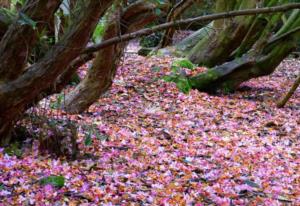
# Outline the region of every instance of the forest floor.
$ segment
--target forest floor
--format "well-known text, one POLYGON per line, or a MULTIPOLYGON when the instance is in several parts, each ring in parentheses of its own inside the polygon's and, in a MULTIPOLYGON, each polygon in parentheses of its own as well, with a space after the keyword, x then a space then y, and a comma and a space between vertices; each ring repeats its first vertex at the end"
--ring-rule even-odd
MULTIPOLYGON (((78 123, 78 141, 80 152, 77 160, 68 160, 64 158, 54 158, 38 152, 38 140, 27 140, 18 155, 8 155, 0 147, 0 205, 198 205, 300 205, 300 90, 297 91, 284 108, 280 109, 276 108, 276 101, 285 94, 292 84, 300 67, 300 60, 286 59, 273 75, 253 80, 242 85, 241 89, 233 94, 211 96, 197 91, 192 91, 187 95, 180 93, 174 84, 162 81, 161 77, 169 72, 172 59, 167 57, 153 57, 147 58, 128 53, 120 68, 111 90, 106 94, 86 112, 80 115, 68 115, 57 108, 59 94, 41 103, 40 107, 32 110, 38 114, 45 113, 48 118, 61 119, 67 118, 78 123), (66 179, 64 185, 59 188, 50 184, 42 185, 40 180, 51 175, 62 176, 66 179)), ((205 68, 197 68, 197 73, 205 68)), ((84 67, 82 73, 86 72, 84 67)))

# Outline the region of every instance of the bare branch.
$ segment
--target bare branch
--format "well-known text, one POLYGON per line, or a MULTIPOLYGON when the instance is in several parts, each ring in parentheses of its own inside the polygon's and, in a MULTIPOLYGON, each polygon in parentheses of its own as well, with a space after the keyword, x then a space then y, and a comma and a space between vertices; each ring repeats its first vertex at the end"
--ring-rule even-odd
POLYGON ((172 27, 177 26, 188 24, 192 22, 205 22, 220 19, 227 18, 231 18, 237 16, 245 16, 250 15, 265 14, 279 12, 283 12, 294 9, 300 9, 300 3, 290 3, 292 4, 287 4, 279 6, 263 8, 252 9, 248 9, 236 11, 231 11, 208 15, 192 18, 188 18, 188 19, 169 22, 155 26, 151 28, 148 28, 140 30, 139 31, 112 38, 95 45, 87 47, 82 53, 87 53, 94 52, 111 45, 118 43, 122 41, 127 41, 143 36, 172 27))

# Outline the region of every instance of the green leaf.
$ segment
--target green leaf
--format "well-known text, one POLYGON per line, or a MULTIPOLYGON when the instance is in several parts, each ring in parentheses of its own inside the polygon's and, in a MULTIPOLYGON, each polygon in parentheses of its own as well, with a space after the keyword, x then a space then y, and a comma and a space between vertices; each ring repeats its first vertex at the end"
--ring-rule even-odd
POLYGON ((13 143, 4 149, 4 152, 9 155, 12 156, 20 157, 22 156, 22 152, 20 143, 19 142, 15 142, 13 143))
POLYGON ((174 73, 179 73, 180 71, 180 67, 173 65, 171 67, 171 71, 174 73))
POLYGON ((161 13, 161 10, 158 8, 155 9, 155 13, 158 17, 161 13))
POLYGON ((192 62, 187 59, 181 59, 176 61, 172 64, 175 66, 181 67, 182 68, 186 68, 192 70, 196 67, 195 66, 192 62))
POLYGON ((92 144, 92 135, 90 131, 86 136, 85 134, 85 141, 84 142, 85 146, 88 146, 92 144))
POLYGON ((4 185, 0 183, 0 191, 4 189, 4 185))
POLYGON ((177 88, 182 92, 186 94, 188 94, 192 88, 191 87, 190 83, 189 83, 188 79, 184 78, 180 78, 176 83, 177 88))
POLYGON ((43 185, 51 184, 52 185, 55 187, 59 187, 59 188, 64 186, 65 182, 65 178, 62 176, 47 176, 49 177, 45 177, 40 180, 40 184, 43 185))
POLYGON ((166 75, 167 76, 163 76, 162 79, 167 82, 176 82, 177 78, 176 76, 166 75))
POLYGON ((31 19, 30 17, 25 14, 21 12, 19 14, 18 24, 19 23, 22 25, 28 25, 32 27, 34 29, 36 29, 36 22, 31 19))

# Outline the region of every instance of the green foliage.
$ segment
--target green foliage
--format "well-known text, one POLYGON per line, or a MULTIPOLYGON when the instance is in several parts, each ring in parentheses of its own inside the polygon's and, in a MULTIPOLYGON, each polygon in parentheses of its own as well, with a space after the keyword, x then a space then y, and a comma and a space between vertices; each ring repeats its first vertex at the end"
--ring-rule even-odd
POLYGON ((27 1, 25 0, 11 0, 11 10, 15 12, 17 9, 18 8, 22 7, 25 3, 27 1))
POLYGON ((157 8, 155 9, 155 13, 157 16, 161 15, 161 9, 157 8))
POLYGON ((19 13, 19 18, 17 22, 22 25, 28 25, 32 27, 34 29, 36 29, 36 22, 34 21, 28 16, 24 13, 20 12, 19 13))
POLYGON ((9 155, 11 156, 15 156, 20 157, 22 156, 22 151, 20 142, 13 142, 13 143, 9 145, 9 146, 4 149, 4 152, 9 155))
POLYGON ((50 108, 53 109, 57 109, 61 107, 64 99, 64 94, 59 94, 57 97, 56 101, 50 103, 50 108))
POLYGON ((99 43, 101 40, 104 33, 105 27, 105 23, 104 21, 100 21, 97 25, 93 33, 92 38, 93 42, 95 43, 99 43))
POLYGON ((45 185, 49 184, 55 187, 56 187, 60 188, 64 186, 65 182, 65 178, 62 176, 47 176, 49 177, 45 177, 40 180, 40 183, 41 185, 45 185))
POLYGON ((81 79, 79 75, 76 73, 74 74, 73 74, 69 83, 70 85, 74 86, 80 83, 81 79))
POLYGON ((92 145, 92 132, 91 131, 87 131, 89 132, 85 135, 85 139, 84 142, 85 146, 89 146, 92 145))
POLYGON ((172 66, 174 66, 178 67, 185 68, 192 70, 196 67, 195 66, 190 60, 186 59, 180 59, 176 60, 175 62, 173 62, 172 66))
POLYGON ((86 132, 85 131, 85 135, 84 142, 85 146, 89 146, 92 145, 93 141, 92 138, 93 136, 102 141, 104 141, 108 139, 109 137, 107 135, 101 134, 97 128, 97 125, 93 124, 91 125, 84 125, 83 128, 86 132))
POLYGON ((168 82, 174 82, 179 90, 184 93, 187 95, 192 88, 192 87, 190 82, 186 75, 185 71, 181 68, 185 68, 193 70, 195 66, 195 65, 190 62, 189 60, 185 59, 180 59, 178 60, 174 61, 171 67, 172 74, 164 76, 163 79, 168 82))
POLYGON ((12 24, 10 23, 14 20, 15 16, 15 13, 12 11, 8 9, 4 8, 0 8, 0 11, 1 15, 5 17, 6 18, 1 18, 1 21, 5 22, 6 25, 12 24))
POLYGON ((224 94, 229 94, 234 92, 234 90, 233 85, 232 87, 233 82, 228 81, 224 83, 223 82, 222 91, 224 94))
POLYGON ((163 5, 164 4, 169 2, 166 0, 151 0, 149 1, 159 6, 163 5))
POLYGON ((160 72, 161 70, 161 68, 157 66, 155 66, 151 68, 151 71, 154 72, 160 72))

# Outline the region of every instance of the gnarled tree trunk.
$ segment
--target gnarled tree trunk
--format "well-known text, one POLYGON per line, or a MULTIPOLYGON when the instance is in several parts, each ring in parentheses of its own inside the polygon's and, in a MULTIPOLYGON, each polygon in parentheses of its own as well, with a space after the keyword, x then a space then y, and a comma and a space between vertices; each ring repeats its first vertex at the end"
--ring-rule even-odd
MULTIPOLYGON (((113 0, 97 1, 88 0, 90 1, 81 1, 79 12, 76 18, 72 23, 70 28, 58 43, 53 46, 38 62, 32 65, 16 78, 12 80, 0 83, 0 102, 1 106, 0 111, 0 144, 8 143, 10 139, 10 133, 13 124, 24 112, 27 106, 33 102, 40 94, 40 92, 48 88, 63 71, 63 68, 67 67, 70 63, 73 60, 81 53, 88 41, 92 32, 96 25, 100 16, 102 16, 106 10, 111 4, 113 0)), ((43 2, 49 5, 53 4, 56 1, 47 1, 41 0, 39 1, 34 1, 34 5, 39 5, 43 2)), ((17 44, 13 44, 11 49, 14 50, 20 46, 17 44)), ((13 35, 11 40, 7 35, 6 41, 12 41, 15 37, 13 35)), ((19 27, 19 25, 15 25, 11 27, 19 27)), ((6 65, 12 62, 6 61, 6 65)), ((5 45, 4 40, 0 43, 5 45)), ((11 28, 12 31, 15 28, 11 28)))
MULTIPOLYGON (((191 51, 188 55, 188 58, 194 63, 204 65, 210 67, 220 64, 226 61, 230 55, 240 44, 247 33, 254 19, 254 16, 247 16, 243 17, 237 17, 232 19, 226 20, 219 20, 214 22, 213 30, 209 36, 199 42, 191 51)), ((251 0, 245 1, 239 0, 236 2, 232 0, 225 3, 221 0, 219 0, 217 6, 217 10, 223 11, 227 11, 236 8, 240 9, 255 8, 256 4, 256 0, 251 0)))
POLYGON ((30 0, 26 2, 17 19, 5 34, 0 43, 0 77, 2 81, 12 80, 16 78, 23 72, 25 64, 30 56, 31 51, 34 45, 38 39, 38 32, 41 32, 46 26, 45 22, 48 22, 51 17, 59 6, 62 0, 49 1, 43 0, 38 1, 34 0, 30 0), (25 17, 20 14, 24 14, 31 18, 37 24, 35 29, 35 25, 25 24, 20 23, 25 17), (13 47, 10 45, 14 45, 13 47))
MULTIPOLYGON (((85 77, 78 86, 67 95, 65 101, 65 109, 70 113, 79 113, 85 110, 93 103, 98 100, 101 95, 109 89, 113 81, 117 67, 123 54, 125 47, 128 43, 121 43, 104 48, 98 52, 92 66, 85 77)), ((114 17, 108 24, 103 37, 103 41, 119 35, 129 33, 138 30, 154 20, 158 17, 154 11, 155 5, 146 1, 138 1, 130 6, 121 13, 121 19, 114 17)))
POLYGON ((299 10, 295 10, 289 18, 289 19, 276 34, 270 40, 269 36, 270 30, 260 37, 254 45, 253 48, 241 57, 210 69, 206 72, 189 78, 192 87, 202 91, 215 92, 216 90, 231 91, 237 88, 241 83, 250 79, 271 74, 279 64, 296 46, 300 38, 300 14, 299 10), (296 14, 297 16, 296 21, 290 21, 290 18, 294 19, 296 14), (285 32, 279 32, 283 30, 285 32))

